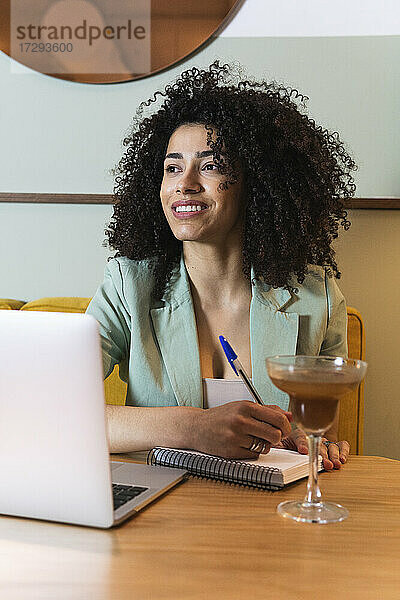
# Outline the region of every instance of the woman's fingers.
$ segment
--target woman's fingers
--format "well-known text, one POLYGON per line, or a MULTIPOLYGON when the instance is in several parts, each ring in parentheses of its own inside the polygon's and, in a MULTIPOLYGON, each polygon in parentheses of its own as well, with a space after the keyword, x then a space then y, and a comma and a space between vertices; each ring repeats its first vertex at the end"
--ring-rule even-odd
POLYGON ((328 454, 329 458, 333 465, 335 469, 340 469, 341 465, 341 463, 339 459, 339 448, 337 444, 335 443, 330 443, 328 449, 328 454))
MULTIPOLYGON (((255 421, 259 421, 259 423, 266 432, 271 432, 273 429, 272 438, 268 437, 265 438, 273 444, 278 444, 281 440, 281 438, 289 435, 291 431, 291 428, 289 420, 287 416, 287 411, 284 411, 278 407, 261 406, 252 402, 250 406, 251 415, 255 421)), ((260 437, 264 437, 261 434, 260 437)))
POLYGON ((292 437, 296 447, 296 449, 299 453, 303 454, 307 454, 308 452, 308 445, 306 435, 301 431, 302 430, 297 429, 293 430, 289 437, 292 437))
POLYGON ((337 444, 339 448, 339 459, 342 464, 346 463, 347 461, 350 450, 350 444, 346 440, 342 440, 344 441, 337 442, 337 444))
POLYGON ((291 430, 288 418, 291 414, 277 407, 262 406, 249 401, 236 401, 203 411, 199 416, 199 423, 196 429, 195 444, 194 448, 204 452, 228 458, 257 458, 261 444, 256 452, 249 450, 252 446, 255 437, 267 443, 263 452, 267 453, 272 445, 279 444, 282 438, 287 436, 291 430))
POLYGON ((251 451, 247 448, 241 447, 238 451, 236 456, 235 457, 236 459, 240 459, 257 460, 259 456, 260 453, 251 451))
POLYGON ((254 419, 251 419, 248 424, 247 429, 247 434, 261 439, 266 441, 272 445, 276 445, 281 441, 282 437, 282 433, 280 429, 268 423, 263 423, 254 419))
MULTIPOLYGON (((347 460, 350 449, 350 444, 345 440, 337 442, 329 442, 328 446, 323 442, 328 442, 327 438, 322 438, 320 449, 320 454, 323 459, 323 465, 326 470, 339 469, 347 460)), ((302 454, 308 454, 308 448, 307 439, 304 433, 299 429, 294 429, 290 434, 290 435, 282 439, 280 443, 276 445, 276 447, 289 449, 290 450, 296 450, 302 454)))
POLYGON ((320 446, 320 452, 319 452, 322 457, 323 461, 323 466, 325 470, 332 470, 334 466, 329 457, 328 451, 326 446, 323 442, 328 441, 324 438, 323 437, 320 446))
POLYGON ((256 436, 247 436, 243 443, 243 448, 249 449, 252 445, 255 442, 259 442, 259 445, 256 451, 256 454, 266 454, 270 451, 271 447, 271 444, 265 440, 256 436))
POLYGON ((291 411, 286 411, 277 405, 264 405, 268 408, 274 409, 279 411, 283 413, 286 416, 290 423, 293 420, 292 413, 291 411))
POLYGON ((307 439, 304 433, 299 429, 293 429, 289 435, 282 439, 280 443, 274 447, 286 449, 299 452, 301 454, 308 454, 308 448, 307 439))
POLYGON ((329 443, 328 448, 326 446, 323 442, 328 440, 323 438, 320 449, 320 453, 323 458, 324 468, 327 470, 340 469, 341 465, 347 462, 348 457, 350 450, 350 445, 347 441, 343 440, 338 442, 333 442, 329 443))

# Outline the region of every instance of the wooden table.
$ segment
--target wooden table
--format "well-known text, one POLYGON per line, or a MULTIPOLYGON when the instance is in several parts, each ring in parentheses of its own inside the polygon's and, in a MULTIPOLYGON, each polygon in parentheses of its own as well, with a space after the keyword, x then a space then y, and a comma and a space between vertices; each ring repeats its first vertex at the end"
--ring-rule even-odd
POLYGON ((333 600, 400 599, 400 462, 378 457, 351 457, 349 462, 340 472, 324 473, 319 477, 324 498, 340 502, 350 510, 350 518, 345 522, 322 526, 292 523, 276 515, 276 506, 281 500, 301 498, 304 493, 305 481, 299 482, 281 492, 267 492, 202 480, 192 479, 178 487, 117 529, 107 531, 6 517, 0 517, 0 599, 5 600, 52 599, 136 600, 259 599, 333 600))

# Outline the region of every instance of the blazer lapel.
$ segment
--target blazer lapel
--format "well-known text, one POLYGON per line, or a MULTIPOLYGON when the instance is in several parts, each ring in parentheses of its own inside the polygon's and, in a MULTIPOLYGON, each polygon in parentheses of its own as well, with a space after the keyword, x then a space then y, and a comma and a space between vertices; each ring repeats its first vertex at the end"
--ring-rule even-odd
POLYGON ((250 336, 252 371, 252 381, 266 404, 278 404, 282 408, 287 409, 289 402, 288 396, 274 386, 268 376, 266 368, 265 359, 269 356, 280 354, 287 354, 292 355, 296 353, 299 317, 297 313, 288 313, 283 310, 284 306, 291 300, 292 296, 290 292, 282 288, 274 289, 259 281, 254 281, 253 292, 250 308, 250 336))
POLYGON ((201 373, 197 333, 194 310, 186 268, 182 256, 178 273, 176 273, 164 298, 165 306, 151 309, 150 313, 155 333, 165 365, 178 405, 199 407, 203 406, 201 373))

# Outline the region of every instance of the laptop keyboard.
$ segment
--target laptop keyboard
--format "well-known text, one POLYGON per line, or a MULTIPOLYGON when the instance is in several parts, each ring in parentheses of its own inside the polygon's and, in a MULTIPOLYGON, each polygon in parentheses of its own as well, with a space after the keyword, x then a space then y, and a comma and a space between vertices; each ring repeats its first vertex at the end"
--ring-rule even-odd
POLYGON ((145 487, 133 486, 112 483, 112 487, 113 495, 114 511, 120 507, 127 502, 138 496, 145 491, 149 489, 145 487))

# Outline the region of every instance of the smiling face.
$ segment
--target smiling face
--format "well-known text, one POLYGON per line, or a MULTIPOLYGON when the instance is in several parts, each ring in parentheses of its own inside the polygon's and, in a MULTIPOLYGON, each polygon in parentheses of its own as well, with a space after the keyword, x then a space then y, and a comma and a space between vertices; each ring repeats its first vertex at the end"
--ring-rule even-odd
POLYGON ((244 205, 242 197, 242 179, 239 171, 238 182, 228 185, 227 189, 218 189, 220 184, 227 180, 227 175, 221 173, 214 161, 212 152, 207 144, 207 132, 203 124, 185 124, 176 129, 170 138, 164 162, 164 173, 160 193, 163 211, 175 237, 182 241, 193 241, 213 243, 225 243, 229 237, 241 231, 243 219, 244 205))

